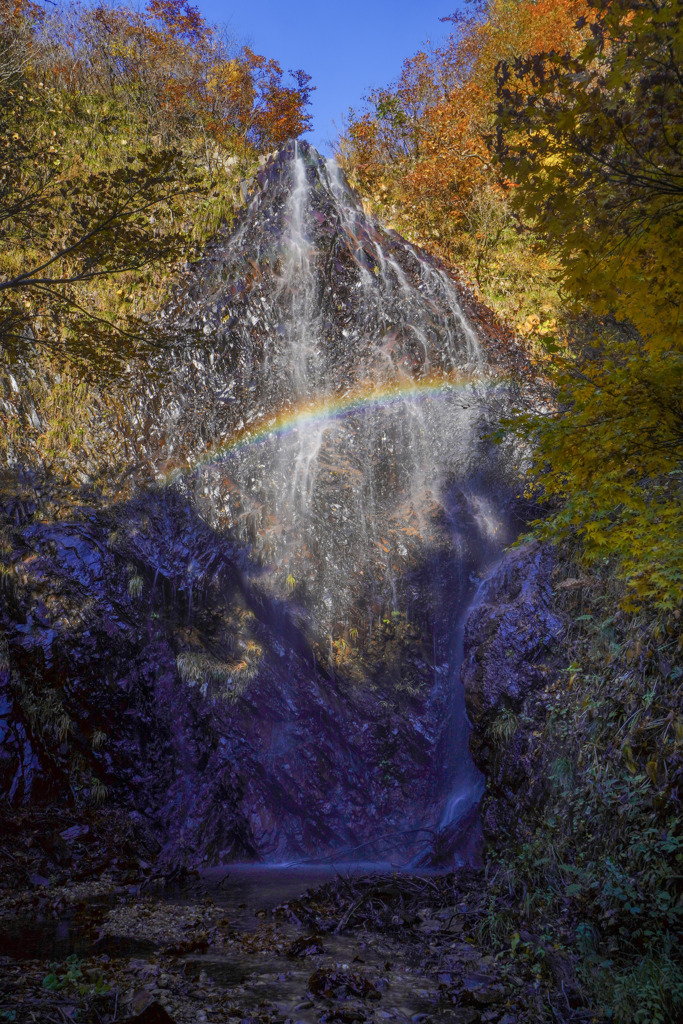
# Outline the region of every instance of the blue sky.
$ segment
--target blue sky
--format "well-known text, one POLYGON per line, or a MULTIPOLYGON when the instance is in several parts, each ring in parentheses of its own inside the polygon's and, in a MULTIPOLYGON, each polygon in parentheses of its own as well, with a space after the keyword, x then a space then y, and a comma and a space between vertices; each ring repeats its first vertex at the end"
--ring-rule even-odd
POLYGON ((387 84, 397 77, 403 60, 414 53, 428 40, 438 44, 448 33, 449 25, 438 21, 462 5, 462 0, 351 0, 333 4, 326 0, 244 0, 239 4, 230 4, 220 0, 193 0, 210 23, 227 25, 240 42, 248 43, 256 52, 277 60, 284 69, 300 68, 310 74, 317 88, 312 100, 313 130, 307 136, 322 152, 331 153, 329 141, 337 135, 333 122, 341 128, 341 119, 350 106, 359 106, 362 98, 372 87, 387 84))

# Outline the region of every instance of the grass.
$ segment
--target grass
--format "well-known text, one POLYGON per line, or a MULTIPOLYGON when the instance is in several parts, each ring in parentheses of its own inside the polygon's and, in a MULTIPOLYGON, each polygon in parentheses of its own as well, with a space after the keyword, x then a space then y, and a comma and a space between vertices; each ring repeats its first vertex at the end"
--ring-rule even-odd
POLYGON ((488 729, 488 733, 495 746, 506 746, 517 731, 519 722, 518 717, 511 709, 503 709, 490 725, 488 729))
POLYGON ((243 646, 245 656, 229 661, 223 661, 205 651, 185 651, 177 655, 176 665, 180 678, 186 685, 199 687, 203 695, 209 693, 221 696, 224 699, 234 699, 241 694, 256 674, 262 654, 262 648, 254 641, 247 641, 243 646))
POLYGON ((97 806, 100 806, 105 803, 109 796, 109 789, 100 779, 93 777, 90 784, 90 801, 97 806))
POLYGON ((60 694, 56 689, 42 683, 40 679, 24 680, 15 675, 12 680, 16 698, 31 727, 32 732, 48 736, 61 745, 73 734, 73 722, 65 708, 60 694))
POLYGON ((106 733, 100 730, 96 729, 91 738, 91 743, 92 749, 97 751, 103 749, 107 742, 108 737, 106 733))

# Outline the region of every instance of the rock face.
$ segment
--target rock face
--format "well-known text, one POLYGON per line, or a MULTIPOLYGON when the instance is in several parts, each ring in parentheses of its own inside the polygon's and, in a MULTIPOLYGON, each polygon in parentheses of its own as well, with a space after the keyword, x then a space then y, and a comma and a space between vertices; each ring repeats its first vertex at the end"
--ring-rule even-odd
POLYGON ((561 617, 553 607, 552 574, 555 565, 553 549, 534 543, 508 551, 480 588, 465 628, 464 657, 461 672, 468 714, 473 726, 470 747, 475 763, 486 777, 486 790, 479 810, 486 838, 520 837, 520 816, 524 805, 531 806, 541 798, 544 782, 533 770, 538 752, 534 735, 534 720, 544 716, 546 708, 536 705, 536 694, 561 664, 561 641, 565 628, 561 617))
MULTIPOLYGON (((292 144, 265 166, 238 224, 219 233, 159 316, 176 340, 152 366, 132 366, 114 421, 93 435, 90 463, 111 463, 95 491, 91 471, 79 472, 82 490, 63 488, 44 473, 11 472, 0 495, 2 562, 0 618, 0 791, 11 806, 43 799, 117 804, 151 824, 169 862, 340 856, 359 859, 418 856, 443 823, 443 807, 473 810, 480 782, 467 753, 464 712, 454 697, 461 654, 457 631, 479 575, 510 538, 511 491, 504 452, 486 438, 509 392, 495 369, 504 338, 494 319, 461 284, 399 237, 369 220, 336 168, 306 146, 292 144)), ((25 388, 20 370, 8 400, 20 406, 25 388)))
POLYGON ((367 844, 368 853, 376 852, 372 836, 394 829, 396 846, 410 846, 400 832, 433 800, 434 774, 429 752, 439 720, 426 712, 424 700, 408 693, 396 695, 395 681, 379 671, 365 688, 316 664, 310 644, 286 611, 252 589, 238 551, 204 524, 177 494, 147 495, 114 513, 74 507, 68 519, 57 523, 31 520, 6 533, 17 581, 1 605, 0 622, 4 637, 0 698, 0 779, 4 799, 12 806, 49 799, 69 802, 108 799, 151 821, 169 860, 191 862, 308 856, 367 844))
MULTIPOLYGON (((0 612, 0 779, 4 802, 12 808, 46 802, 85 807, 94 802, 121 808, 151 828, 167 862, 189 863, 338 855, 363 859, 393 854, 407 860, 426 846, 421 827, 438 821, 445 790, 444 763, 454 756, 443 744, 453 681, 445 638, 453 635, 456 610, 444 599, 434 638, 399 616, 379 623, 356 660, 322 659, 295 610, 264 592, 244 550, 205 524, 190 501, 174 490, 148 491, 129 502, 102 509, 98 496, 85 493, 77 504, 30 478, 12 479, 2 507, 7 570, 0 612)), ((454 592, 462 562, 426 565, 430 594, 454 592)))

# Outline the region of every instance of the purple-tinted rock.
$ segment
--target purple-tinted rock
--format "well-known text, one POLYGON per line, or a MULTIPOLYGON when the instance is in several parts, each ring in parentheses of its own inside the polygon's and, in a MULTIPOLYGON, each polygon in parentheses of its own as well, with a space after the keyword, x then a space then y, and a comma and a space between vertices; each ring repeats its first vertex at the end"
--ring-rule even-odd
POLYGON ((460 675, 466 689, 466 699, 469 716, 478 729, 504 708, 519 709, 525 697, 545 679, 547 658, 553 653, 563 633, 563 621, 552 608, 552 591, 551 574, 555 564, 553 549, 548 546, 530 544, 509 551, 482 587, 477 605, 467 621, 464 641, 465 655, 460 675))
POLYGON ((485 836, 490 839, 519 833, 522 803, 542 800, 544 781, 535 777, 534 761, 538 739, 536 735, 534 695, 558 669, 562 658, 561 642, 565 628, 562 618, 553 606, 552 573, 555 566, 554 548, 530 542, 507 552, 480 590, 477 602, 466 624, 461 678, 465 687, 466 705, 473 728, 469 744, 475 763, 486 778, 486 790, 480 810, 485 836))

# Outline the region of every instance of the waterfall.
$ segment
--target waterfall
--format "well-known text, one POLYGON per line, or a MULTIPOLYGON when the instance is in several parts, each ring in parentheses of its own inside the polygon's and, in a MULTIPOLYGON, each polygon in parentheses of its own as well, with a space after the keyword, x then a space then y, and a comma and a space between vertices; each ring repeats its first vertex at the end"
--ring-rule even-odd
POLYGON ((381 674, 381 650, 396 663, 394 685, 402 703, 425 702, 413 728, 443 754, 443 773, 435 773, 430 802, 411 811, 416 827, 446 827, 479 798, 480 782, 471 768, 459 674, 465 613, 479 575, 499 552, 506 539, 504 488, 500 458, 486 437, 495 403, 504 389, 455 280, 415 248, 368 217, 337 165, 303 143, 289 145, 265 168, 235 230, 223 233, 188 277, 184 294, 174 300, 181 327, 206 337, 205 355, 184 357, 185 387, 193 396, 192 415, 175 412, 158 460, 184 459, 199 511, 207 521, 247 548, 260 591, 289 610, 311 640, 317 661, 343 682, 381 674), (428 697, 413 691, 422 678, 431 680, 428 697), (198 418, 196 395, 201 395, 205 412, 198 418))

